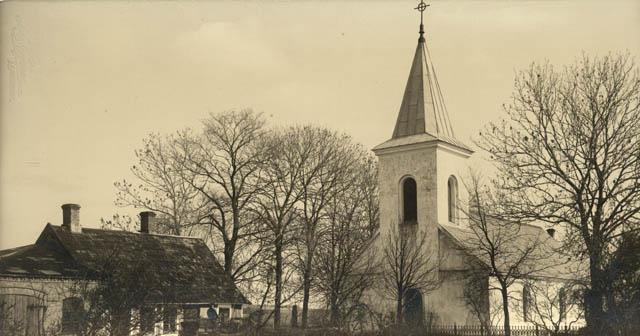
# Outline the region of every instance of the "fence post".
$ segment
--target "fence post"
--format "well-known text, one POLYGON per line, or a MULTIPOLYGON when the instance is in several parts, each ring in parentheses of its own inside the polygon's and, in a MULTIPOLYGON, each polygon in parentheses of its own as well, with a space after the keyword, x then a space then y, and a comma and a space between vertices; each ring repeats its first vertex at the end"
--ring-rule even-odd
POLYGON ((457 336, 458 335, 457 330, 457 326, 454 322, 454 335, 457 336))

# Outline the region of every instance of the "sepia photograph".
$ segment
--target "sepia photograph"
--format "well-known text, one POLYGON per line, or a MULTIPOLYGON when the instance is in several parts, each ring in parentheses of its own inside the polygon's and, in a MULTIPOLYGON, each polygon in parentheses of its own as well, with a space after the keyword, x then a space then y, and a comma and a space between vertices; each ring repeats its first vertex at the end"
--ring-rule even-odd
POLYGON ((640 336, 640 0, 548 0, 144 0, 0 0, 0 336, 640 336))

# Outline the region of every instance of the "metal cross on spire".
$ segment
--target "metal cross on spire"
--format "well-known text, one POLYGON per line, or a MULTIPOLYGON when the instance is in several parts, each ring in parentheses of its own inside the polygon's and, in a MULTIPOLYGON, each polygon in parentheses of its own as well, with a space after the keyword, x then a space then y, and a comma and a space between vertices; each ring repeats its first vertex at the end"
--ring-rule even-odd
POLYGON ((423 15, 424 11, 431 5, 429 4, 424 3, 424 0, 421 0, 417 7, 413 9, 419 10, 421 19, 420 24, 420 32, 419 30, 420 35, 419 42, 423 42, 425 41, 424 36, 424 32, 423 15))

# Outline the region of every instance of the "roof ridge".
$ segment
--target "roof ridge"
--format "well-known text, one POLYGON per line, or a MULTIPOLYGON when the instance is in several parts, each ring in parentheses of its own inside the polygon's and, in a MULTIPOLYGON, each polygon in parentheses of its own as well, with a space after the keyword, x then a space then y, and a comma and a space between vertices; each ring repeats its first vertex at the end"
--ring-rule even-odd
MULTIPOLYGON (((88 227, 83 227, 82 230, 92 231, 109 232, 122 233, 126 234, 137 235, 158 236, 178 238, 188 239, 192 239, 204 241, 202 238, 198 237, 186 236, 180 235, 176 235, 157 233, 145 233, 125 230, 119 229, 94 228, 88 227)), ((57 225, 49 224, 52 226, 57 228, 61 228, 61 225, 57 225)))

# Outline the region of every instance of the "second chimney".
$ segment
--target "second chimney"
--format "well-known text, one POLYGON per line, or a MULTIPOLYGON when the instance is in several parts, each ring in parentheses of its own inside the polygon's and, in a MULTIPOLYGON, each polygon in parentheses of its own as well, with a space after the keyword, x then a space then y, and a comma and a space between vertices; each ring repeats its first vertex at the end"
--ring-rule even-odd
POLYGON ((80 205, 76 204, 63 204, 61 207, 63 211, 63 222, 62 227, 68 230, 73 233, 81 233, 82 231, 79 219, 79 215, 80 205))
POLYGON ((155 220, 156 215, 154 212, 150 211, 144 211, 139 213, 141 223, 141 227, 140 232, 143 233, 155 233, 156 229, 156 225, 155 220))

